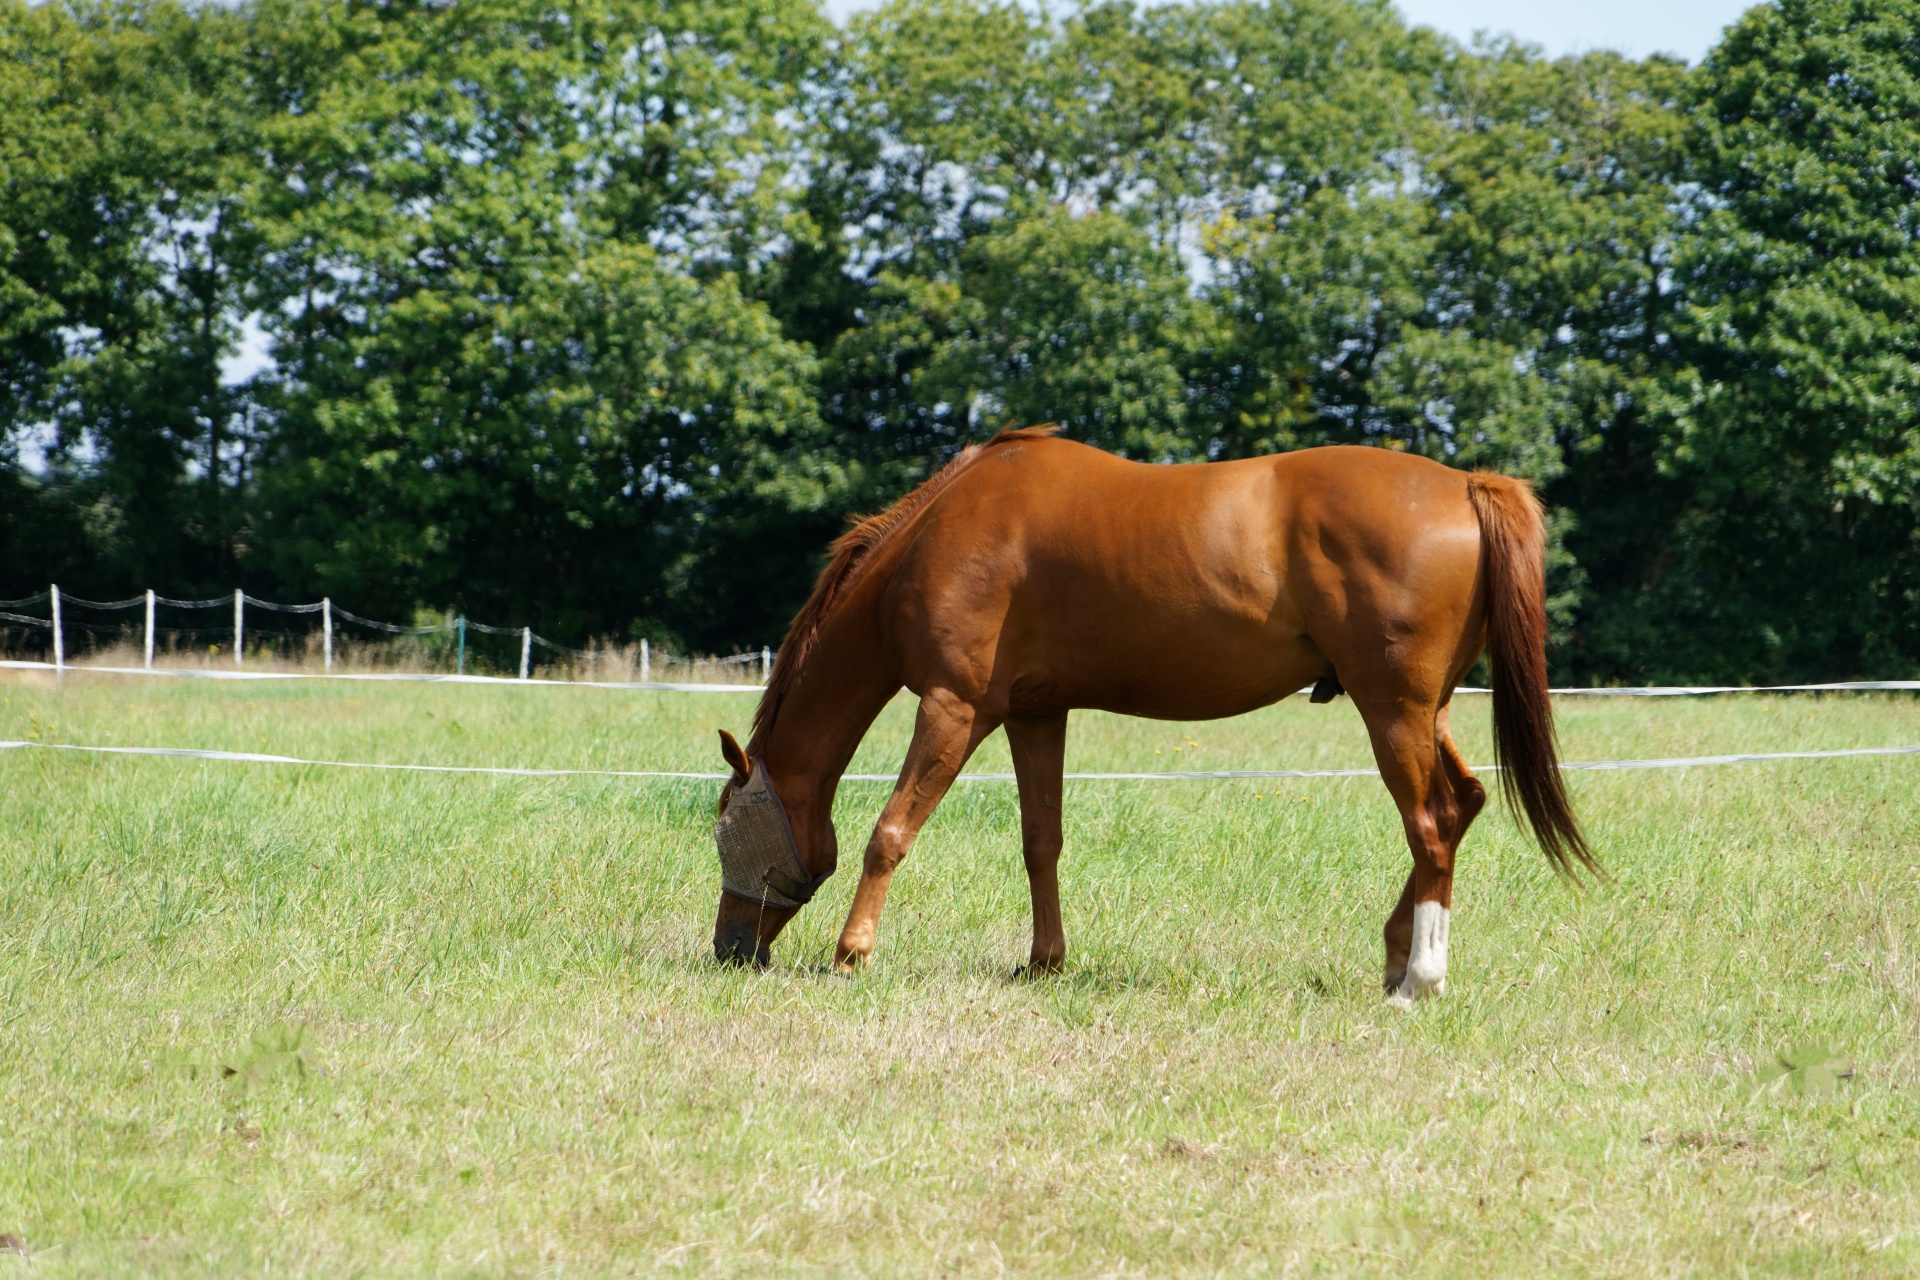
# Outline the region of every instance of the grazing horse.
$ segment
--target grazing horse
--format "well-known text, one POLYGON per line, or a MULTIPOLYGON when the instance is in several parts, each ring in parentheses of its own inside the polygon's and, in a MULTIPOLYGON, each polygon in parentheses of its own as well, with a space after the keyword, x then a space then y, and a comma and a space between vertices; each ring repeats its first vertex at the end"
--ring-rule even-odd
POLYGON ((1542 512, 1525 482, 1375 448, 1331 447, 1191 467, 1135 463, 1030 427, 967 449, 903 500, 845 533, 782 644, 744 750, 723 730, 722 751, 731 769, 716 826, 724 880, 713 940, 718 958, 767 964, 775 937, 838 864, 832 807, 838 783, 871 722, 903 685, 921 698, 907 759, 870 839, 834 964, 848 970, 869 959, 892 875, 977 745, 1004 727, 1015 767, 1033 912, 1032 970, 1058 970, 1066 954, 1057 882, 1066 719, 1075 707, 1177 721, 1226 717, 1263 707, 1316 682, 1316 701, 1346 691, 1364 719, 1382 778, 1400 812, 1414 865, 1384 929, 1386 989, 1398 1004, 1444 989, 1454 853, 1487 798, 1449 735, 1449 698, 1484 649, 1491 655, 1496 753, 1505 790, 1555 865, 1596 867, 1561 784, 1546 677, 1542 512))

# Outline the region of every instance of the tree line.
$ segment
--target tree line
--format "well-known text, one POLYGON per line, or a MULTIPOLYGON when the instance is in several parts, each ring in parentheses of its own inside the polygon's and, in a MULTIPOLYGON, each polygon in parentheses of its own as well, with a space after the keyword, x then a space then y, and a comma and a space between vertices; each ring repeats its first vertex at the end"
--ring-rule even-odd
POLYGON ((0 595, 24 595, 55 579, 90 593, 329 595, 377 617, 436 607, 520 620, 561 639, 650 635, 713 650, 777 635, 847 515, 884 506, 959 448, 1006 425, 1046 422, 1127 457, 1184 464, 1344 441, 1532 477, 1553 509, 1554 664, 1566 681, 1907 676, 1920 662, 1920 0, 1780 0, 1750 10, 1699 66, 1599 52, 1557 59, 1504 39, 1463 47, 1370 0, 1098 3, 1051 15, 991 0, 897 0, 838 29, 808 0, 262 0, 184 6, 173 0, 0 2, 0 595))

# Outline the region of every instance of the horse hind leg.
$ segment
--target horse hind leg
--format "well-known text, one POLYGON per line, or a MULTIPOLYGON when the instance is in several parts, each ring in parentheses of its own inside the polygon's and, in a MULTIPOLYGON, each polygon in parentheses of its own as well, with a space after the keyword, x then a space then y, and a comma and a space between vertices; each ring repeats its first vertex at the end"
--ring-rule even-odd
POLYGON ((1386 984, 1392 1002, 1406 1007, 1423 996, 1445 991, 1453 864, 1461 838, 1485 802, 1484 788, 1474 779, 1448 733, 1446 709, 1394 701, 1361 705, 1383 778, 1399 810, 1414 865, 1383 933, 1386 955, 1386 984))
POLYGON ((1383 930, 1385 954, 1384 986, 1387 996, 1394 996, 1405 982, 1413 936, 1415 874, 1410 870, 1400 897, 1388 917, 1383 930))
POLYGON ((878 923, 894 871, 980 741, 997 726, 959 696, 936 688, 922 698, 905 765, 870 837, 852 907, 836 948, 835 969, 849 972, 870 958, 876 941, 878 923))
POLYGON ((1485 787, 1471 771, 1450 734, 1450 703, 1439 708, 1436 719, 1436 737, 1445 778, 1452 790, 1457 812, 1446 836, 1455 852, 1473 822, 1484 808, 1488 796, 1485 787))
MULTIPOLYGON (((1447 706, 1441 707, 1436 718, 1436 742, 1442 782, 1452 791, 1452 806, 1437 805, 1436 823, 1450 866, 1469 827, 1485 806, 1487 791, 1471 771, 1450 734, 1447 706)), ((1386 955, 1385 990, 1392 997, 1405 985, 1414 938, 1416 872, 1410 871, 1397 905, 1387 919, 1383 934, 1386 955)))

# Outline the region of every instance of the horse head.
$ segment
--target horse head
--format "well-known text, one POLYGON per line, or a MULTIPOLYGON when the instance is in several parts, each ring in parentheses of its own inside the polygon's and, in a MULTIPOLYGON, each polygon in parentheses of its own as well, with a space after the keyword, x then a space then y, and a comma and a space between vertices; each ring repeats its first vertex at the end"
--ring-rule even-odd
POLYGON ((787 808, 774 786, 763 760, 750 759, 730 733, 721 730, 722 753, 731 771, 721 793, 714 832, 722 876, 722 889, 714 933, 714 956, 723 963, 766 965, 770 961, 770 946, 783 928, 811 898, 833 869, 816 874, 803 856, 787 808))

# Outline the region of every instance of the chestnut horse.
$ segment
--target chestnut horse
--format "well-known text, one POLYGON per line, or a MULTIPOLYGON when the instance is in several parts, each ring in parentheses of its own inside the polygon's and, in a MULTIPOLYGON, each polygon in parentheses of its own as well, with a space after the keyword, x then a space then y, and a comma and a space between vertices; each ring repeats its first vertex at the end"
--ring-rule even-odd
POLYGON ((723 890, 713 940, 720 959, 766 963, 776 936, 838 862, 831 812, 838 783, 867 728, 903 685, 921 698, 907 759, 871 837, 834 963, 847 970, 870 958, 890 878, 981 740, 1004 727, 1015 767, 1033 912, 1032 970, 1057 970, 1067 954, 1057 886, 1066 723, 1074 707, 1179 721, 1240 715, 1319 682, 1316 701, 1344 689, 1363 716, 1382 778, 1401 814, 1413 868, 1385 927, 1385 986, 1398 1004, 1444 989, 1454 853, 1487 797, 1449 736, 1450 695, 1484 650, 1490 651, 1496 748, 1504 788, 1555 865, 1595 867, 1560 780, 1546 678, 1542 509, 1525 482, 1375 448, 1328 447, 1239 461, 1179 466, 1137 464, 1030 427, 967 449, 904 500, 846 532, 782 645, 744 750, 723 731, 722 749, 733 772, 720 800, 722 864, 729 867, 729 804, 777 799, 763 810, 786 868, 765 875, 777 892, 723 890))

